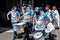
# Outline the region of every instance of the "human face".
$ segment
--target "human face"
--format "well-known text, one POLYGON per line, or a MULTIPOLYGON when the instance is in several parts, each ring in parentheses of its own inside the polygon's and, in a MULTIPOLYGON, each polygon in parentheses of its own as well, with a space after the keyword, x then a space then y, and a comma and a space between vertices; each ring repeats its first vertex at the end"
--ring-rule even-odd
POLYGON ((15 6, 13 10, 16 11, 17 9, 15 6))
POLYGON ((45 22, 47 25, 49 21, 47 20, 45 22))
POLYGON ((52 9, 55 10, 56 10, 56 7, 54 5, 52 9))
POLYGON ((24 6, 24 10, 28 9, 27 8, 27 6, 24 6))
POLYGON ((49 7, 45 7, 45 10, 48 11, 49 9, 49 7))

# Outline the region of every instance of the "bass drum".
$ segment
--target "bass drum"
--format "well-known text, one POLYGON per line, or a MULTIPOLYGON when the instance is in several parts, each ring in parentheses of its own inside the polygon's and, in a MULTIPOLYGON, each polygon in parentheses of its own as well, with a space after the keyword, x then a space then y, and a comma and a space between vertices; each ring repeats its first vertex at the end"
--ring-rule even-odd
POLYGON ((43 36, 43 33, 39 32, 35 33, 33 36, 34 40, 45 40, 43 36))

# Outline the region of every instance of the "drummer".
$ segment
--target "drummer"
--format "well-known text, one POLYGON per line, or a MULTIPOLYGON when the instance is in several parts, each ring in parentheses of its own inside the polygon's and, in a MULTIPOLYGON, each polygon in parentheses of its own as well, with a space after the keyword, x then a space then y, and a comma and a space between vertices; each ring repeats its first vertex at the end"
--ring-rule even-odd
POLYGON ((45 31, 45 35, 49 34, 48 35, 49 37, 49 40, 52 40, 52 35, 51 34, 55 29, 54 25, 51 23, 49 19, 46 19, 45 22, 46 25, 44 26, 46 27, 44 33, 45 31))
MULTIPOLYGON (((27 35, 25 36, 29 36, 28 30, 29 32, 30 27, 28 27, 30 23, 31 24, 33 17, 34 12, 31 5, 27 6, 26 5, 22 8, 24 8, 23 18, 24 16, 23 20, 26 21, 26 28, 25 26, 24 30, 27 35), (29 6, 29 10, 28 8, 29 6)), ((27 37, 23 38, 26 39, 26 38, 27 37)))
POLYGON ((45 27, 44 24, 45 19, 49 19, 49 18, 44 12, 41 6, 40 9, 38 6, 37 9, 35 13, 33 21, 33 26, 35 23, 36 28, 35 26, 35 31, 38 31, 42 30, 43 31, 45 27))
POLYGON ((49 17, 51 22, 52 22, 55 16, 54 11, 53 11, 50 9, 50 5, 46 5, 45 9, 46 11, 47 16, 49 17))
POLYGON ((32 23, 34 12, 33 7, 32 9, 32 5, 29 5, 29 9, 30 21, 30 25, 29 26, 31 34, 33 30, 32 29, 32 25, 33 27, 32 23))
POLYGON ((26 21, 30 21, 33 17, 34 12, 31 5, 27 6, 26 5, 22 8, 24 8, 24 14, 23 14, 25 22, 26 21), (28 8, 29 6, 29 10, 28 8))
POLYGON ((8 12, 7 16, 7 20, 10 20, 9 17, 10 14, 11 16, 11 22, 13 29, 14 33, 13 38, 13 40, 15 40, 15 39, 17 35, 17 31, 19 30, 18 26, 14 25, 16 23, 18 23, 16 22, 20 19, 18 19, 20 15, 18 11, 17 12, 17 7, 15 6, 13 6, 11 11, 8 12))
MULTIPOLYGON (((27 5, 29 6, 24 6, 24 11, 23 18, 24 16, 23 20, 24 20, 30 24, 32 23, 33 16, 34 12, 32 8, 32 5, 27 5), (29 9, 28 10, 28 8, 29 8, 29 9)), ((33 26, 29 27, 32 31, 32 27, 33 26)))
POLYGON ((55 14, 55 21, 54 22, 55 22, 54 24, 55 24, 55 27, 57 25, 59 27, 59 13, 57 9, 56 6, 54 6, 52 7, 53 10, 52 11, 54 11, 54 14, 55 14), (56 21, 56 22, 55 21, 56 21))

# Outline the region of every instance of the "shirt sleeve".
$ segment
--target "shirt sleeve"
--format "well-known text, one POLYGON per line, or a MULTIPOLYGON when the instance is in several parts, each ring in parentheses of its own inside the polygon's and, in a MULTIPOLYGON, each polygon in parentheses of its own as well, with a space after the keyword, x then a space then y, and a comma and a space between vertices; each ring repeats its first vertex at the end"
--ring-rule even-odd
POLYGON ((43 15, 45 19, 50 19, 46 13, 43 14, 43 15))
POLYGON ((56 15, 59 16, 59 12, 57 11, 56 10, 56 15))
POLYGON ((9 16, 11 13, 11 11, 9 11, 8 14, 9 16))
POLYGON ((50 12, 53 14, 51 14, 53 18, 55 15, 54 11, 50 12))
POLYGON ((36 21, 36 15, 34 15, 33 18, 34 21, 36 21))
POLYGON ((17 16, 20 16, 20 12, 17 11, 17 16))
POLYGON ((32 9, 32 17, 34 15, 34 11, 32 9))
POLYGON ((30 10, 29 13, 30 16, 33 16, 34 15, 34 11, 32 10, 30 10))

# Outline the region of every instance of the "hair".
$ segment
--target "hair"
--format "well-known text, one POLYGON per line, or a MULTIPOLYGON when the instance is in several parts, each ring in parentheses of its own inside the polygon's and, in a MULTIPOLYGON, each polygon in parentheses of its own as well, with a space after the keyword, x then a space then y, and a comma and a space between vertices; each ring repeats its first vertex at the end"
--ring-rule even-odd
POLYGON ((51 8, 55 7, 56 10, 56 6, 54 6, 51 8))
POLYGON ((14 6, 13 5, 12 10, 15 8, 16 8, 18 7, 14 6))
POLYGON ((45 6, 50 8, 50 5, 47 5, 45 6))

